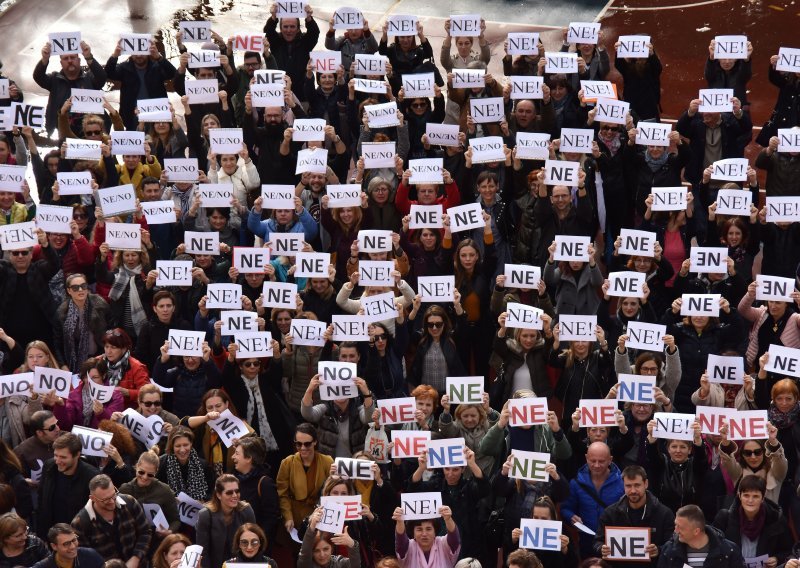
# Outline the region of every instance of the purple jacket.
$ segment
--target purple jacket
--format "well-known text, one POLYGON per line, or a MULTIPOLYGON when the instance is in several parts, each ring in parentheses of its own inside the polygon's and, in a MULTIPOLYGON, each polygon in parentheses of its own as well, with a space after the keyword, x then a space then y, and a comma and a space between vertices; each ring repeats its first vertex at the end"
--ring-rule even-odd
MULTIPOLYGON (((83 380, 80 385, 71 391, 63 406, 57 404, 53 409, 54 416, 58 419, 60 428, 65 431, 71 431, 74 425, 82 426, 84 424, 82 390, 86 384, 83 380)), ((93 415, 89 427, 96 429, 101 420, 110 419, 112 414, 117 411, 122 412, 125 408, 125 403, 122 395, 119 391, 115 391, 110 402, 104 404, 104 409, 102 413, 93 415)))

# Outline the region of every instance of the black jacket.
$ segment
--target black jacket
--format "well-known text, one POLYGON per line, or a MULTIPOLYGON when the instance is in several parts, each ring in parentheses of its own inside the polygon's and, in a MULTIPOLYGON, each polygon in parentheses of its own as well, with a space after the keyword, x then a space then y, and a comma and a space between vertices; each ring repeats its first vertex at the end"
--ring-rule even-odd
POLYGON ((264 531, 270 543, 275 538, 275 530, 280 514, 278 503, 278 496, 275 482, 273 478, 269 476, 267 470, 262 466, 257 466, 245 475, 237 471, 233 472, 239 481, 242 500, 247 501, 253 509, 258 524, 264 531))
POLYGON ((291 43, 286 41, 277 29, 279 20, 271 17, 266 20, 263 30, 267 37, 272 53, 280 69, 284 70, 291 79, 292 91, 301 101, 305 100, 304 86, 306 81, 306 66, 310 57, 310 53, 314 48, 319 38, 320 32, 319 26, 313 18, 307 18, 303 21, 306 28, 305 32, 299 32, 291 43))
MULTIPOLYGON (((127 130, 136 130, 138 122, 135 112, 138 96, 141 86, 138 70, 131 59, 119 64, 117 58, 112 55, 108 60, 105 67, 106 74, 109 79, 121 82, 120 95, 120 107, 119 112, 127 130)), ((155 61, 148 57, 146 67, 144 71, 144 88, 150 98, 163 98, 167 97, 165 82, 172 80, 176 72, 174 65, 164 56, 155 61)))
MULTIPOLYGON (((701 179, 704 166, 704 162, 707 128, 702 119, 702 113, 697 113, 691 118, 686 110, 677 122, 677 130, 681 135, 690 139, 690 145, 691 155, 685 171, 685 178, 696 185, 701 179)), ((752 123, 748 113, 742 113, 742 117, 738 119, 731 113, 721 113, 721 159, 742 157, 738 140, 741 137, 750 135, 752 131, 752 123)))
POLYGON ((67 479, 69 490, 60 495, 56 495, 56 476, 58 472, 54 459, 50 459, 44 464, 40 483, 37 519, 37 533, 43 540, 47 540, 47 533, 50 527, 57 522, 54 513, 57 508, 61 512, 59 516, 61 520, 69 518, 71 520, 85 505, 89 497, 88 485, 91 479, 100 473, 98 469, 80 458, 75 474, 67 479))
MULTIPOLYGON (((745 564, 740 550, 735 544, 724 538, 722 532, 711 526, 706 525, 705 529, 709 539, 709 549, 707 558, 703 564, 704 568, 742 568, 745 564)), ((662 548, 659 557, 657 568, 682 568, 687 562, 687 548, 685 544, 680 542, 676 534, 662 548)))
MULTIPOLYGON (((779 563, 783 562, 788 559, 792 549, 793 540, 788 525, 788 521, 783 515, 779 506, 770 500, 765 499, 766 517, 764 527, 759 535, 756 547, 756 556, 767 555, 777 557, 779 563)), ((729 508, 719 510, 712 525, 724 533, 726 539, 740 546, 742 540, 739 514, 740 502, 737 497, 734 502, 729 508)))
MULTIPOLYGON (((79 547, 77 553, 77 557, 73 564, 73 568, 103 568, 105 561, 93 548, 79 547)), ((55 557, 52 553, 51 555, 35 564, 33 568, 59 568, 56 562, 55 557)))
MULTIPOLYGON (((56 305, 49 288, 49 282, 59 270, 59 261, 52 246, 42 247, 43 259, 32 262, 25 276, 27 286, 32 297, 38 299, 38 306, 45 315, 50 326, 55 324, 56 305)), ((9 310, 15 294, 17 278, 17 273, 12 264, 6 260, 0 260, 0 321, 6 322, 4 326, 9 335, 13 335, 13 328, 6 314, 9 310)))
MULTIPOLYGON (((638 521, 631 518, 627 495, 623 496, 615 503, 606 508, 601 516, 593 547, 597 557, 602 557, 601 548, 605 543, 605 526, 620 527, 650 527, 650 542, 657 545, 660 549, 672 536, 674 529, 674 515, 672 511, 660 502, 656 496, 647 490, 646 495, 646 503, 642 518, 638 521)), ((653 566, 651 562, 625 562, 624 565, 633 568, 645 568, 653 566)), ((612 566, 617 565, 615 562, 611 562, 612 566)))
MULTIPOLYGON (((69 80, 60 69, 47 74, 47 65, 43 64, 41 60, 37 61, 33 74, 34 81, 41 87, 50 93, 48 99, 45 116, 48 133, 52 133, 57 127, 57 116, 62 105, 71 95, 71 90, 75 88, 100 90, 105 85, 107 78, 106 72, 97 60, 93 59, 88 68, 82 68, 77 79, 69 80)), ((72 129, 77 133, 82 131, 79 120, 72 129)))

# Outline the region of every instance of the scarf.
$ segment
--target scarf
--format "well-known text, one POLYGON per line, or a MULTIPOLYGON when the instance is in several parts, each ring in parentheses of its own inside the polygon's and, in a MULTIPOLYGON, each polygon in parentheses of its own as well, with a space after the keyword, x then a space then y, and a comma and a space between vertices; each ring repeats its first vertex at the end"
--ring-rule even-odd
POLYGON ((764 527, 766 518, 766 508, 763 503, 756 515, 752 520, 748 519, 741 504, 738 509, 741 533, 750 540, 754 541, 758 541, 760 535, 764 527))
POLYGON ((770 403, 768 414, 769 420, 774 426, 780 430, 793 427, 800 417, 800 404, 795 404, 790 411, 785 413, 778 410, 774 403, 770 403))
POLYGON ((652 157, 649 151, 646 151, 644 155, 647 164, 653 174, 665 165, 669 157, 669 153, 665 151, 662 153, 661 157, 656 159, 652 157))
POLYGON ((129 291, 128 297, 132 322, 137 335, 140 333, 141 329, 148 319, 141 302, 136 284, 136 278, 140 276, 142 272, 142 266, 139 265, 131 269, 123 265, 120 267, 111 290, 108 297, 113 301, 119 300, 127 287, 129 291))
POLYGON ((246 415, 246 421, 251 424, 257 424, 258 428, 258 434, 264 439, 267 451, 278 451, 278 445, 270 426, 266 416, 265 407, 258 381, 258 376, 252 379, 248 379, 244 375, 240 375, 247 389, 248 399, 246 415), (257 416, 253 416, 256 412, 257 407, 257 416))
POLYGON ((193 186, 185 191, 180 191, 176 188, 173 188, 172 195, 178 197, 180 204, 181 215, 181 219, 185 218, 191 206, 193 200, 194 194, 194 186, 193 186))
POLYGON ((90 389, 85 381, 92 380, 87 377, 81 387, 82 408, 83 422, 83 426, 90 427, 93 416, 93 399, 91 398, 90 389))
POLYGON ((204 502, 209 490, 201 462, 196 450, 192 448, 189 456, 186 483, 184 483, 178 458, 173 454, 166 454, 165 458, 167 467, 167 482, 170 487, 177 494, 183 491, 191 497, 198 501, 204 502))
POLYGON ((128 362, 130 355, 130 351, 126 351, 120 359, 120 360, 114 363, 107 361, 108 367, 107 376, 108 384, 112 386, 118 386, 122 378, 129 368, 128 362))
POLYGON ((615 156, 621 147, 622 143, 620 133, 618 130, 607 131, 601 130, 598 131, 598 137, 609 150, 611 156, 615 156))
POLYGON ((79 313, 79 309, 75 303, 70 299, 68 303, 66 318, 63 325, 65 342, 65 363, 73 373, 77 372, 81 364, 89 358, 90 352, 90 344, 91 332, 88 324, 90 316, 88 297, 82 314, 79 313))

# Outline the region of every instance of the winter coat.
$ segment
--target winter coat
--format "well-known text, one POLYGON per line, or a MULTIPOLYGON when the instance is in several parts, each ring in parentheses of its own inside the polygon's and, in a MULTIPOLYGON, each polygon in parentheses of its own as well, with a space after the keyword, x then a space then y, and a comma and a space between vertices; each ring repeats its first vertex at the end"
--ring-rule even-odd
MULTIPOLYGON (((121 82, 120 93, 120 114, 127 130, 135 131, 139 122, 135 112, 139 93, 142 87, 138 68, 131 59, 118 64, 118 58, 112 55, 104 66, 108 79, 121 82)), ((144 88, 148 95, 146 98, 154 99, 168 97, 164 82, 172 80, 176 72, 175 66, 164 56, 155 61, 148 57, 144 74, 144 88)))
MULTIPOLYGON (((744 566, 744 560, 738 546, 726 539, 720 530, 707 524, 705 530, 709 540, 709 551, 702 568, 740 568, 744 566)), ((688 562, 687 546, 679 540, 677 535, 673 535, 672 539, 663 546, 658 558, 657 568, 683 568, 688 562)))
POLYGON ((513 379, 515 372, 524 365, 528 366, 533 389, 537 396, 549 398, 554 393, 547 375, 547 362, 549 353, 552 348, 552 339, 547 339, 540 337, 536 345, 528 352, 524 353, 520 344, 511 337, 500 337, 495 334, 493 357, 497 357, 502 364, 497 380, 502 382, 502 393, 503 403, 512 397, 513 379))
POLYGON ((673 462, 667 454, 665 444, 648 444, 647 450, 651 473, 650 486, 655 494, 659 495, 662 503, 674 511, 685 505, 698 503, 700 499, 700 489, 709 466, 706 458, 704 445, 692 445, 693 451, 686 461, 680 464, 673 462))
MULTIPOLYGON (((570 459, 572 452, 568 439, 563 434, 553 433, 547 425, 536 425, 527 430, 533 434, 536 447, 534 451, 551 454, 553 461, 570 459)), ((508 427, 500 428, 498 424, 494 424, 487 432, 480 442, 478 453, 482 455, 491 456, 494 460, 492 468, 499 466, 505 461, 511 449, 510 433, 508 427)))
MULTIPOLYGON (((88 356, 93 356, 99 354, 98 345, 109 326, 110 308, 108 304, 102 297, 90 293, 87 298, 89 313, 88 327, 91 337, 88 356)), ((56 324, 54 325, 53 346, 54 355, 58 361, 65 362, 65 341, 75 341, 73 337, 65 337, 64 325, 71 300, 67 298, 59 307, 56 313, 56 324)))
POLYGON ((279 69, 283 69, 291 79, 292 91, 300 100, 304 100, 304 85, 306 80, 305 69, 311 53, 319 40, 320 30, 315 20, 309 17, 302 19, 307 31, 303 32, 299 31, 293 40, 288 43, 277 29, 279 21, 277 17, 269 17, 266 22, 263 29, 270 46, 270 50, 276 61, 279 69))
POLYGON ((576 280, 575 273, 564 274, 555 262, 548 261, 545 265, 543 276, 547 285, 551 289, 555 288, 556 312, 561 315, 596 315, 600 302, 597 289, 603 284, 603 276, 598 265, 585 264, 576 280))
POLYGON ((310 242, 317 237, 318 231, 318 225, 306 208, 300 213, 298 220, 293 222, 292 225, 286 228, 281 228, 273 217, 271 217, 265 220, 261 220, 261 215, 251 210, 247 219, 247 228, 257 236, 261 238, 267 243, 270 239, 270 235, 275 232, 302 233, 306 242, 310 242))
POLYGON ((562 420, 562 428, 569 428, 571 424, 571 415, 578 406, 581 399, 595 399, 604 398, 616 380, 610 351, 602 349, 591 351, 587 357, 580 361, 574 358, 571 366, 567 367, 567 357, 551 349, 549 356, 549 365, 561 371, 554 393, 557 398, 563 402, 562 420))
MULTIPOLYGON (((53 408, 53 413, 58 420, 60 427, 65 431, 71 431, 74 425, 83 426, 83 404, 82 393, 84 388, 88 388, 85 381, 91 379, 84 379, 78 387, 71 390, 69 395, 65 401, 64 405, 55 405, 53 408)), ((125 402, 122 394, 117 390, 115 390, 110 401, 103 405, 103 411, 99 414, 93 414, 88 427, 96 429, 102 420, 109 420, 114 412, 123 412, 125 409, 125 402)))
POLYGON ((81 68, 79 75, 75 80, 68 79, 63 73, 61 69, 47 73, 47 64, 39 60, 36 64, 33 74, 34 82, 49 93, 45 114, 46 126, 49 133, 57 128, 57 115, 64 102, 71 96, 73 88, 96 90, 102 89, 106 82, 107 78, 106 72, 97 60, 93 59, 87 68, 81 68))
MULTIPOLYGON (((702 178, 702 173, 704 169, 704 162, 707 128, 702 119, 702 113, 696 113, 691 118, 686 110, 677 121, 676 130, 683 136, 689 138, 689 142, 691 153, 684 175, 690 183, 697 184, 702 178)), ((742 157, 738 138, 751 135, 752 125, 749 114, 743 112, 741 118, 737 118, 731 113, 722 113, 720 126, 721 132, 721 159, 742 157)))
POLYGON ((203 546, 202 568, 220 568, 230 553, 232 545, 239 545, 233 542, 234 533, 243 524, 256 522, 255 513, 249 504, 240 507, 232 512, 232 518, 229 526, 225 522, 224 514, 221 510, 212 511, 206 506, 198 513, 196 529, 196 543, 203 546))
POLYGON ((202 398, 206 391, 213 388, 220 388, 222 384, 222 377, 217 367, 213 361, 202 362, 198 371, 188 372, 183 364, 177 362, 176 358, 171 358, 164 364, 158 356, 153 369, 153 380, 159 385, 173 389, 173 402, 172 409, 179 418, 183 418, 187 416, 193 416, 200 405, 202 398))
POLYGON ((775 152, 770 155, 765 147, 756 157, 755 166, 766 171, 766 180, 765 189, 767 196, 798 196, 797 181, 800 177, 800 156, 791 153, 775 152))
POLYGON ((40 538, 46 539, 48 530, 55 522, 54 512, 58 509, 61 518, 73 518, 84 506, 89 497, 88 485, 91 479, 100 473, 97 468, 82 459, 78 460, 78 465, 74 475, 65 479, 69 489, 64 495, 56 495, 56 475, 59 475, 54 459, 49 459, 43 466, 39 487, 38 500, 39 506, 37 514, 37 533, 40 538))
POLYGON ((312 487, 307 486, 307 475, 300 457, 298 453, 293 454, 282 460, 276 479, 276 483, 279 499, 279 504, 283 521, 293 520, 296 526, 299 526, 303 519, 311 514, 317 505, 322 487, 329 474, 330 467, 333 462, 333 457, 316 452, 312 465, 315 474, 312 487))
POLYGON ((738 485, 739 481, 745 476, 754 475, 765 480, 767 490, 765 496, 767 500, 778 503, 783 482, 786 478, 788 469, 788 463, 782 446, 779 441, 777 449, 773 449, 769 444, 765 444, 765 456, 764 460, 769 462, 769 470, 764 467, 754 470, 740 462, 737 455, 740 449, 737 444, 729 442, 727 446, 720 445, 720 463, 727 472, 734 485, 738 485))

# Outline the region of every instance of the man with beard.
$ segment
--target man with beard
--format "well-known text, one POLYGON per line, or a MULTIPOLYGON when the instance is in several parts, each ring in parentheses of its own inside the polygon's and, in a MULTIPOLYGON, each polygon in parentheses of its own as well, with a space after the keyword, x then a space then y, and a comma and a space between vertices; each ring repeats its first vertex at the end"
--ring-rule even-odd
POLYGON ((265 24, 264 29, 267 39, 279 68, 285 71, 290 78, 293 92, 301 101, 305 100, 304 84, 306 80, 305 71, 311 52, 317 43, 321 31, 313 17, 313 9, 308 3, 305 7, 306 15, 305 21, 306 33, 302 32, 300 28, 300 20, 296 18, 284 18, 280 20, 280 30, 277 29, 279 21, 277 17, 277 4, 273 3, 270 10, 270 17, 265 24))
POLYGON ((121 81, 120 94, 120 114, 127 130, 136 130, 138 123, 138 119, 135 112, 138 100, 161 98, 166 98, 167 94, 164 83, 173 79, 176 70, 172 63, 160 54, 155 43, 151 38, 149 49, 149 55, 131 55, 127 61, 117 64, 118 59, 122 52, 121 39, 106 64, 105 70, 109 79, 121 81))
POLYGON ((622 476, 625 494, 615 503, 606 508, 600 518, 599 525, 594 542, 594 552, 615 567, 627 566, 632 567, 643 567, 652 566, 652 559, 657 557, 661 546, 669 540, 673 533, 675 521, 673 512, 660 502, 648 489, 648 477, 643 467, 634 465, 623 469, 622 476), (607 527, 648 527, 650 531, 650 542, 646 548, 651 560, 642 562, 621 562, 609 561, 610 549, 605 543, 605 529, 607 527))
POLYGON ((246 143, 255 147, 258 152, 257 170, 262 184, 293 184, 294 178, 296 155, 291 152, 285 156, 280 154, 280 148, 284 138, 284 132, 289 125, 284 121, 283 109, 279 107, 268 107, 264 109, 264 126, 257 126, 253 114, 252 97, 249 91, 245 97, 245 110, 242 127, 246 143))
MULTIPOLYGON (((37 63, 33 73, 33 78, 37 85, 50 92, 46 109, 46 126, 49 135, 57 126, 57 118, 58 110, 70 96, 73 88, 100 90, 106 82, 107 77, 106 72, 100 64, 93 57, 90 46, 83 40, 80 45, 82 53, 89 69, 85 72, 80 65, 80 56, 76 54, 66 54, 60 55, 61 71, 46 73, 51 53, 51 46, 49 42, 45 44, 41 51, 41 60, 37 63)), ((82 115, 76 115, 78 119, 69 121, 71 128, 78 136, 82 135, 81 121, 82 115)))

